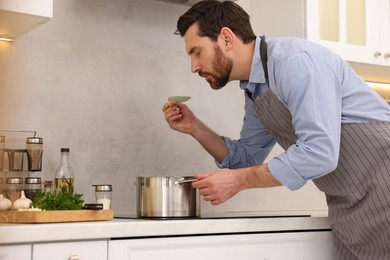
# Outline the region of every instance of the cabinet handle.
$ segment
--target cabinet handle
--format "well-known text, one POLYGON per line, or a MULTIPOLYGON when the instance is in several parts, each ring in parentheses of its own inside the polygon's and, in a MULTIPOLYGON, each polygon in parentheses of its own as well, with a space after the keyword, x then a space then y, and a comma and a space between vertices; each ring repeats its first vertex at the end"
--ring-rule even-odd
POLYGON ((374 53, 374 57, 378 57, 382 55, 383 54, 379 51, 377 51, 374 53))
POLYGON ((68 257, 68 260, 79 260, 79 256, 77 255, 72 255, 68 257))
POLYGON ((385 59, 390 58, 390 53, 388 52, 389 53, 385 53, 384 56, 385 59))

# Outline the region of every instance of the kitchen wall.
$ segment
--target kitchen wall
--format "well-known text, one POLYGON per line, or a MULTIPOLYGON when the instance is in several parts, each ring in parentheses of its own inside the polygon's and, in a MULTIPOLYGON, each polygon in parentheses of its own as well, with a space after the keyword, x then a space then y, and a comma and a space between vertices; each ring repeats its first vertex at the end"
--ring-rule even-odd
MULTIPOLYGON (((161 109, 169 95, 189 95, 193 97, 188 103, 198 117, 220 134, 238 138, 243 116, 243 94, 236 81, 229 83, 223 90, 213 91, 204 80, 190 72, 190 61, 184 50, 183 38, 174 34, 177 18, 190 7, 150 0, 54 0, 54 12, 52 20, 17 39, 14 43, 0 42, 0 129, 10 129, 37 130, 37 135, 44 138, 43 172, 31 174, 52 181, 60 158, 60 147, 71 148, 71 162, 75 172, 76 192, 84 194, 85 202, 92 202, 94 198, 92 184, 113 183, 113 208, 117 214, 135 213, 135 193, 134 176, 190 175, 217 169, 213 161, 193 139, 188 136, 172 131, 165 122, 161 109)), ((234 211, 260 211, 309 210, 313 212, 326 210, 325 198, 311 183, 298 191, 292 192, 284 188, 259 189, 242 192, 228 202, 220 206, 212 206, 207 203, 202 203, 202 211, 207 212, 234 211)), ((30 135, 1 133, 7 136, 6 144, 8 148, 24 147, 25 138, 30 135)), ((250 12, 251 0, 241 0, 237 2, 250 12)), ((273 152, 271 157, 283 151, 278 147, 273 152)))

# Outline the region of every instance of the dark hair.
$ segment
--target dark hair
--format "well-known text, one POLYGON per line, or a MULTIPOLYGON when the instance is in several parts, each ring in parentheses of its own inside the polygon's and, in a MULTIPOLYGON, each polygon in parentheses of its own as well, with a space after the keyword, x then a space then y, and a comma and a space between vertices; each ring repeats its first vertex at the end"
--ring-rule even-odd
POLYGON ((194 5, 178 19, 176 35, 177 34, 184 36, 189 27, 196 22, 198 22, 199 28, 199 36, 206 36, 210 38, 214 41, 217 41, 218 36, 222 27, 227 27, 231 29, 244 43, 248 43, 254 40, 256 36, 253 31, 250 22, 250 16, 238 5, 231 1, 226 1, 222 2, 215 0, 205 0, 194 5))

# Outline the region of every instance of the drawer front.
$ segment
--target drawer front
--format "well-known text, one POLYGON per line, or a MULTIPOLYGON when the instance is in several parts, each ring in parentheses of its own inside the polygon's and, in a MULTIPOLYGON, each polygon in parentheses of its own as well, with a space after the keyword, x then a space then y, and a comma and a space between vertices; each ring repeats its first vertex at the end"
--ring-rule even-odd
POLYGON ((52 259, 61 260, 107 260, 107 240, 101 240, 97 241, 85 241, 71 242, 51 243, 33 244, 33 260, 54 260, 52 259))

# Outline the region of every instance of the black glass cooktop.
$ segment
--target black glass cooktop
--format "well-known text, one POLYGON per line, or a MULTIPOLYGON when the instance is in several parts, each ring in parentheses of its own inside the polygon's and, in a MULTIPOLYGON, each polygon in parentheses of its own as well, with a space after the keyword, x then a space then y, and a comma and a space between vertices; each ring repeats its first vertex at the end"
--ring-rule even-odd
POLYGON ((268 211, 250 211, 240 212, 222 212, 204 213, 197 217, 139 217, 135 214, 119 214, 115 215, 115 218, 130 219, 137 219, 160 220, 168 220, 203 219, 223 219, 244 218, 281 218, 304 217, 311 217, 311 215, 304 212, 290 212, 292 211, 286 212, 280 211, 274 212, 268 211))

